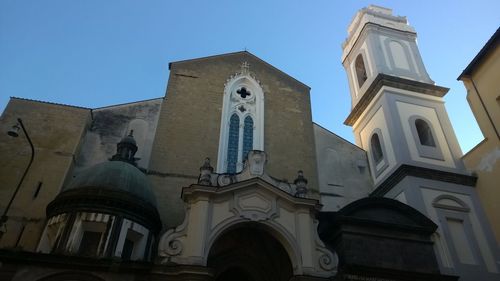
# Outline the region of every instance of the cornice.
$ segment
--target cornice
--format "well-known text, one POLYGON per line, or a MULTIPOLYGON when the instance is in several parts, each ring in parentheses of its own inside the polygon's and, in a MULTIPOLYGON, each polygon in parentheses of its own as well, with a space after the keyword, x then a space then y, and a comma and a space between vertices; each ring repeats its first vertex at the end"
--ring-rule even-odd
POLYGON ((359 118, 366 110, 371 101, 375 98, 377 94, 383 86, 386 86, 401 89, 437 97, 443 97, 448 92, 449 88, 442 87, 422 82, 417 81, 380 73, 379 73, 353 109, 344 122, 345 125, 352 126, 356 123, 359 118))
POLYGON ((380 184, 376 188, 369 196, 373 197, 377 197, 385 195, 388 192, 396 185, 407 176, 411 176, 439 181, 469 186, 473 187, 476 185, 477 177, 469 175, 462 174, 450 172, 427 168, 404 164, 396 169, 391 175, 380 184))

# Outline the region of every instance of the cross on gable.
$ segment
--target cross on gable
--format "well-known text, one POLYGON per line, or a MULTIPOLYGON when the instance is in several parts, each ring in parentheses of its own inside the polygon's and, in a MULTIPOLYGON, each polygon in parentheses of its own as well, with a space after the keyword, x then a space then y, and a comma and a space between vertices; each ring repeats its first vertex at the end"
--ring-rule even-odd
POLYGON ((246 98, 246 97, 251 95, 250 91, 249 91, 244 87, 240 88, 242 89, 237 90, 237 92, 242 98, 246 98))

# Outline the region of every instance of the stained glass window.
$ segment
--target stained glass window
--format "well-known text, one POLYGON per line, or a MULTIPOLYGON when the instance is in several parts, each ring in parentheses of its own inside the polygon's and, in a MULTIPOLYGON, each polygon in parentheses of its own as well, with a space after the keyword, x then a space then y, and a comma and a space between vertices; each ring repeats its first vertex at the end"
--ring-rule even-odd
POLYGON ((244 121, 243 140, 243 150, 242 159, 246 158, 249 151, 253 149, 253 129, 254 123, 252 117, 248 116, 247 116, 244 121))
POLYGON ((233 114, 230 119, 228 142, 227 163, 227 173, 236 173, 236 166, 238 159, 238 154, 239 132, 239 122, 240 124, 239 118, 237 114, 233 114))

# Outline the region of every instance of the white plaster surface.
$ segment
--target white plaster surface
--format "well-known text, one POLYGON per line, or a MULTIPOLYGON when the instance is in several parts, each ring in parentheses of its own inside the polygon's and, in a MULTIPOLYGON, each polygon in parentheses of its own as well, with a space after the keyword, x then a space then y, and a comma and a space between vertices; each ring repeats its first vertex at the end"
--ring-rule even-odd
POLYGON ((429 107, 397 101, 396 104, 400 118, 400 120, 411 157, 413 160, 435 165, 446 166, 444 167, 455 168, 455 166, 449 147, 435 109, 429 107), (415 115, 424 117, 431 122, 430 126, 432 126, 436 135, 435 137, 436 145, 440 147, 445 161, 422 157, 421 158, 418 151, 416 142, 411 130, 409 118, 415 115))
MULTIPOLYGON (((471 225, 474 234, 473 238, 479 247, 480 252, 485 263, 486 267, 489 272, 498 273, 497 263, 494 257, 493 250, 488 243, 488 240, 485 234, 484 227, 481 223, 475 210, 477 209, 471 197, 466 194, 448 192, 431 188, 421 187, 421 191, 428 217, 438 225, 438 231, 440 234, 441 244, 447 245, 447 241, 451 241, 452 237, 445 237, 442 231, 442 221, 439 220, 436 209, 431 203, 439 196, 445 194, 457 198, 466 204, 470 208, 470 212, 466 213, 471 225)), ((447 251, 446 255, 451 256, 451 254, 447 248, 449 245, 444 247, 447 251)))
POLYGON ((387 126, 387 122, 384 113, 384 109, 380 107, 362 130, 361 130, 360 134, 361 140, 361 145, 369 154, 371 150, 369 146, 371 136, 375 129, 380 129, 382 134, 381 145, 384 146, 385 150, 384 160, 387 161, 388 167, 381 173, 377 177, 375 169, 374 163, 370 163, 370 166, 375 184, 382 178, 387 175, 390 171, 396 164, 396 160, 393 147, 391 141, 389 130, 387 126))

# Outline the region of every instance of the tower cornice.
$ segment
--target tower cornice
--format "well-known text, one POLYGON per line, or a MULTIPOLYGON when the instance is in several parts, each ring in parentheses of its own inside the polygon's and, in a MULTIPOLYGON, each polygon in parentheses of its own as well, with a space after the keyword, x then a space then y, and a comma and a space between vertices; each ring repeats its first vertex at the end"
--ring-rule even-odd
POLYGON ((375 78, 365 93, 356 105, 351 111, 351 112, 344 122, 345 125, 353 126, 383 86, 387 86, 406 90, 436 97, 443 97, 449 90, 449 88, 434 85, 417 81, 380 73, 375 78))
POLYGON ((404 164, 402 164, 386 179, 376 187, 370 195, 370 197, 382 197, 407 176, 411 176, 416 177, 434 180, 468 186, 475 187, 477 181, 477 177, 472 175, 463 174, 428 168, 404 164))

